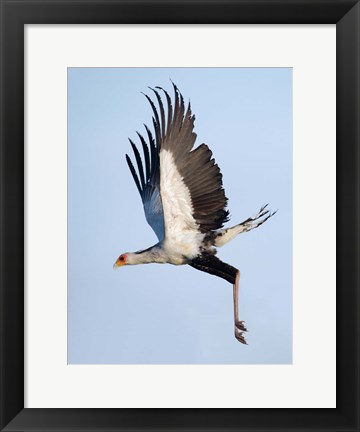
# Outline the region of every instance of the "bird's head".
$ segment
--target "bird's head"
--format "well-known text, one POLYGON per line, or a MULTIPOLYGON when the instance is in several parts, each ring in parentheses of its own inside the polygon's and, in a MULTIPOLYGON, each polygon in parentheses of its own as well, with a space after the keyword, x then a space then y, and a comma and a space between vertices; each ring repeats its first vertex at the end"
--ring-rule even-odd
POLYGON ((149 263, 154 262, 154 258, 153 254, 148 252, 148 250, 144 250, 146 251, 128 252, 124 253, 120 255, 116 261, 113 266, 114 270, 125 265, 132 265, 149 263))
POLYGON ((114 264, 113 268, 116 269, 127 264, 128 264, 128 254, 126 253, 120 255, 114 264))

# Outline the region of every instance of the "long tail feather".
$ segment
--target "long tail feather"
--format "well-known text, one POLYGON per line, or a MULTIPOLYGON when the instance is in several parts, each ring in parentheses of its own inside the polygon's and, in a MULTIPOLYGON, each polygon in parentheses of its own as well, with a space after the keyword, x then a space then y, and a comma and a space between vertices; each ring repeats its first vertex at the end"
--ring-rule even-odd
POLYGON ((227 243, 237 236, 238 234, 250 231, 258 227, 268 220, 268 219, 276 214, 277 210, 273 212, 267 209, 268 203, 267 205, 262 206, 258 213, 253 216, 248 218, 239 224, 230 228, 224 229, 217 231, 214 244, 216 247, 220 247, 227 243))

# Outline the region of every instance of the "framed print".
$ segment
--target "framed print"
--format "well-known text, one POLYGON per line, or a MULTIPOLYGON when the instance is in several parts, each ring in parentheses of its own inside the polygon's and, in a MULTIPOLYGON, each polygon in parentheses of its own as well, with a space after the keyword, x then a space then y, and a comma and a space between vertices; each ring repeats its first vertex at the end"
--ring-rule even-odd
POLYGON ((312 322, 330 322, 335 314, 335 265, 328 267, 336 256, 328 235, 335 222, 335 135, 335 28, 330 26, 319 28, 237 27, 187 26, 185 41, 182 26, 154 26, 45 28, 29 25, 26 29, 27 53, 26 72, 26 146, 29 156, 26 161, 28 225, 25 244, 29 271, 26 276, 25 314, 27 321, 25 404, 31 408, 73 407, 142 408, 146 407, 257 408, 268 407, 271 391, 271 407, 335 407, 335 345, 319 324, 313 329, 312 322), (191 92, 191 106, 195 113, 209 109, 203 121, 214 118, 203 128, 198 115, 194 123, 197 132, 211 148, 219 166, 236 175, 230 183, 224 178, 232 215, 257 206, 258 195, 282 208, 265 225, 244 236, 240 246, 234 241, 219 250, 218 257, 228 263, 241 263, 242 282, 240 311, 248 327, 246 348, 237 343, 231 328, 231 296, 226 288, 221 292, 216 277, 204 284, 203 275, 188 266, 132 266, 114 272, 112 266, 120 246, 132 251, 153 241, 152 233, 142 229, 143 214, 133 187, 122 152, 127 152, 127 144, 121 137, 131 123, 135 129, 144 96, 133 97, 137 87, 147 88, 148 80, 166 85, 169 75, 184 95, 191 92), (158 39, 186 46, 196 39, 199 31, 210 43, 202 46, 202 59, 196 59, 197 50, 181 55, 177 48, 166 57, 167 68, 150 51, 158 39), (328 163, 322 167, 322 189, 329 215, 320 229, 306 223, 308 206, 319 215, 323 211, 324 198, 314 201, 311 185, 318 184, 317 170, 325 151, 328 163), (93 51, 83 51, 81 41, 85 38, 89 46, 102 46, 100 64, 93 51), (330 245, 316 260, 307 250, 307 243, 320 250, 325 241, 330 245), (300 195, 303 206, 297 211, 291 236, 291 207, 297 207, 300 195), (249 41, 239 56, 233 57, 238 39, 249 41), (251 390, 260 373, 262 384, 262 394, 251 390), (218 44, 217 55, 228 68, 219 67, 214 58, 215 40, 218 44), (49 165, 41 166, 37 163, 50 148, 49 165), (117 40, 132 40, 131 49, 117 47, 117 40), (52 262, 56 262, 57 276, 47 291, 47 280, 53 280, 52 262), (81 393, 91 379, 98 391, 81 393), (208 100, 210 87, 213 102, 202 109, 198 101, 208 100), (316 390, 307 395, 308 381, 317 382, 316 390), (133 68, 133 52, 145 52, 133 68), (142 392, 132 392, 134 382, 142 382, 142 392), (76 59, 76 67, 68 67, 68 54, 76 59), (305 348, 309 333, 313 338, 311 351, 305 348), (205 387, 216 382, 217 391, 204 391, 205 387), (306 279, 311 278, 318 287, 315 292, 306 279), (267 55, 266 46, 281 47, 267 55), (48 206, 38 214, 45 195, 48 206), (59 388, 54 401, 50 385, 59 388), (45 299, 48 306, 47 310, 37 310, 45 299), (244 391, 241 396, 234 394, 240 385, 244 391), (292 98, 296 115, 292 123, 292 98), (321 59, 314 58, 321 48, 323 52, 321 59), (194 384, 195 389, 189 395, 187 388, 194 384), (133 209, 130 221, 126 207, 133 209), (113 393, 118 386, 128 390, 113 393), (312 80, 303 86, 310 72, 312 80), (292 248, 299 258, 292 260, 292 248), (144 338, 143 322, 149 335, 144 338), (260 280, 248 279, 257 273, 260 280), (136 110, 128 109, 136 100, 136 110), (273 326, 269 340, 269 320, 273 326), (251 148, 245 152, 243 141, 251 148), (292 320, 292 297, 295 305, 292 320), (292 146, 292 124, 295 132, 292 146), (269 257, 270 244, 274 249, 269 257))
MULTIPOLYGON (((80 1, 16 2, 7 0, 1 2, 2 25, 1 76, 2 125, 1 166, 1 430, 81 430, 358 430, 358 277, 359 5, 357 1, 209 2, 114 2, 80 1), (245 306, 249 346, 244 345, 243 334, 228 334, 232 298, 229 291, 187 267, 164 270, 147 266, 112 271, 113 261, 133 256, 124 250, 138 250, 151 244, 135 185, 143 180, 137 149, 128 173, 124 158, 142 122, 152 125, 142 92, 152 92, 155 129, 166 114, 161 105, 170 89, 176 90, 168 116, 175 119, 181 92, 196 115, 195 129, 199 142, 208 144, 223 174, 234 224, 238 212, 245 211, 244 201, 236 207, 237 196, 247 196, 248 205, 268 199, 278 213, 260 228, 244 237, 243 246, 220 255, 238 262, 244 285, 240 286, 240 314, 245 306), (249 149, 238 148, 230 139, 237 134, 249 149), (140 177, 134 174, 135 160, 140 177)), ((144 175, 148 173, 146 146, 139 137, 145 163, 144 175)))

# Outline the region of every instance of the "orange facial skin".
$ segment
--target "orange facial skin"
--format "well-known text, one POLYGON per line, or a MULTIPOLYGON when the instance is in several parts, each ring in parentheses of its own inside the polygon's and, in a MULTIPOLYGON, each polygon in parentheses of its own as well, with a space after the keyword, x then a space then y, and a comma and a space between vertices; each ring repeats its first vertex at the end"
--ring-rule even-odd
POLYGON ((126 254, 121 254, 123 255, 120 255, 118 259, 116 261, 114 265, 114 269, 118 268, 126 264, 126 258, 127 258, 126 254))

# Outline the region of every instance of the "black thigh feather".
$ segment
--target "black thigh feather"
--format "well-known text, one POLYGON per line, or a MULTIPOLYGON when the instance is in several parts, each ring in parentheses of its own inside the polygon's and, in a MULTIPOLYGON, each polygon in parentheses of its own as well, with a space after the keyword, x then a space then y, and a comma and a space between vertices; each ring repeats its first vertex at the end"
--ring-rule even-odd
POLYGON ((235 283, 236 276, 239 270, 235 268, 230 265, 223 262, 218 258, 214 255, 205 253, 194 259, 188 264, 198 270, 206 272, 222 278, 233 284, 235 283))

